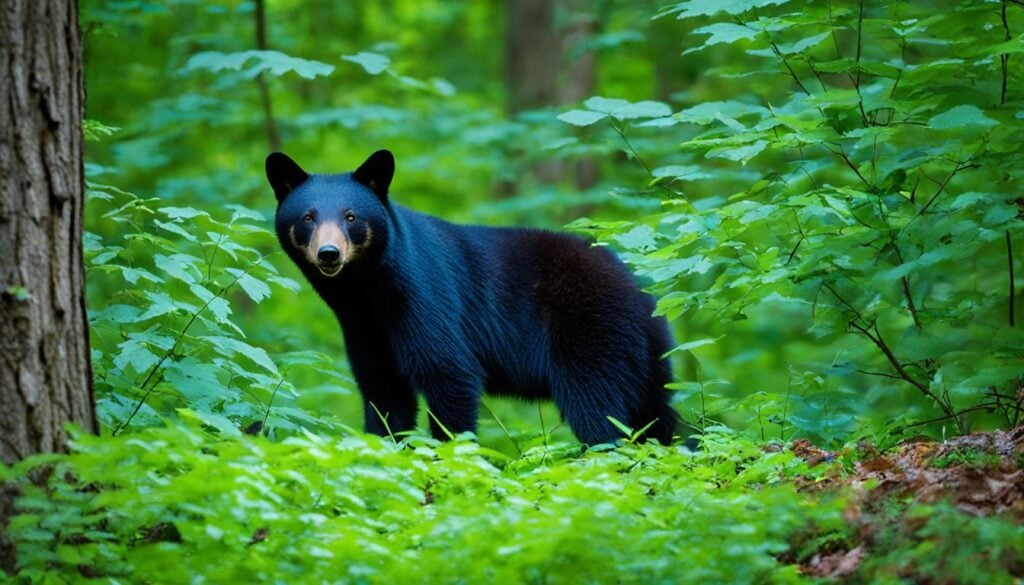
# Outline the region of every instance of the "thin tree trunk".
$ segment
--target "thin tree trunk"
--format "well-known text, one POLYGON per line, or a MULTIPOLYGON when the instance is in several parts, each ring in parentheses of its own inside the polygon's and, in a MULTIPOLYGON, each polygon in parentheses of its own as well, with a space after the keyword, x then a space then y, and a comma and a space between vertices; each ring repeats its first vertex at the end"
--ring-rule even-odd
POLYGON ((66 443, 65 423, 72 422, 92 433, 96 430, 85 302, 82 239, 84 188, 82 152, 82 118, 83 108, 82 53, 77 4, 74 0, 3 0, 0 4, 0 406, 0 462, 11 463, 40 452, 62 451, 66 443))
MULTIPOLYGON (((265 121, 265 129, 271 151, 281 151, 281 140, 274 116, 269 85, 263 73, 259 73, 256 79, 259 88, 265 121)), ((255 16, 256 42, 258 50, 267 50, 265 1, 261 0, 255 0, 255 16)))

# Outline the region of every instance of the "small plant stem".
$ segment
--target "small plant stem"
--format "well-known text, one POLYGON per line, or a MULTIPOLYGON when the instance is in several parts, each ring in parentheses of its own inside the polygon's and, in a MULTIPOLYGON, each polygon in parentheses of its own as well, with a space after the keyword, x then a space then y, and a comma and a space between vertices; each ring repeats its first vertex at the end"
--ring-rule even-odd
POLYGON ((512 443, 519 453, 520 457, 524 454, 517 440, 510 432, 500 419, 489 406, 485 401, 481 401, 482 406, 486 409, 512 443))
POLYGON ((615 122, 614 118, 609 118, 612 127, 620 137, 634 157, 644 168, 650 177, 653 179, 654 177, 652 170, 635 149, 627 137, 623 129, 615 122))
POLYGON ((1008 262, 1009 278, 1009 288, 1008 297, 1009 301, 1008 314, 1008 323, 1010 327, 1015 327, 1015 285, 1014 262, 1012 247, 1012 243, 1010 231, 1006 229, 1005 236, 1008 262))
POLYGON ((278 383, 275 387, 269 400, 265 410, 265 414, 262 421, 261 426, 261 432, 266 432, 266 424, 270 414, 272 405, 277 393, 279 389, 282 385, 285 380, 283 374, 278 383))
MULTIPOLYGON (((1000 106, 1005 105, 1007 92, 1008 80, 1008 65, 1010 57, 1010 53, 1004 53, 1000 55, 1001 73, 1001 83, 1000 106)), ((1001 7, 1001 20, 1004 32, 1004 40, 1009 42, 1012 38, 1009 28, 1007 17, 1007 0, 1003 0, 1001 7)))
POLYGON ((785 429, 787 421, 788 411, 788 407, 792 390, 792 370, 790 370, 787 383, 787 389, 780 426, 780 435, 779 437, 781 442, 785 442, 785 429))
POLYGON ((912 296, 910 288, 909 277, 903 276, 902 281, 904 294, 907 301, 908 309, 913 319, 916 329, 922 330, 922 324, 912 296))
POLYGON ((393 442, 397 444, 397 441, 387 421, 387 417, 382 413, 371 400, 369 403, 381 421, 393 442))
POLYGON ((927 202, 919 212, 918 216, 923 215, 938 197, 946 188, 948 184, 959 171, 966 167, 958 163, 946 178, 940 183, 938 188, 931 198, 927 202))

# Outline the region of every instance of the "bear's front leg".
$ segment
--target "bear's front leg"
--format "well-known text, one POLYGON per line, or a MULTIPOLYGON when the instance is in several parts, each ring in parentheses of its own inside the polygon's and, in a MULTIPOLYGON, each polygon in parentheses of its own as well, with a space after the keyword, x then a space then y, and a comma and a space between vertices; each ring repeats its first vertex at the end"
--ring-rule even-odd
POLYGON ((386 437, 415 429, 418 409, 418 403, 415 391, 411 384, 399 374, 396 366, 389 360, 355 351, 350 349, 349 358, 364 404, 364 427, 366 432, 386 437))
POLYGON ((417 382, 424 395, 429 409, 431 431, 434 438, 440 440, 447 440, 448 436, 445 429, 453 435, 468 431, 476 432, 482 382, 480 377, 461 372, 456 369, 434 369, 417 382))

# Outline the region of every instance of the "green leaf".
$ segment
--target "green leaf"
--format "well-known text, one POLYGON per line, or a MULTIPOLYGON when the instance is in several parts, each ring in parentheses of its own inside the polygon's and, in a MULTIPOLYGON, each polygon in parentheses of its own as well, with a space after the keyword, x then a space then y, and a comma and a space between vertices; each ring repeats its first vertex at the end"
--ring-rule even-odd
POLYGON ((185 67, 184 71, 204 70, 212 72, 227 70, 240 70, 250 61, 256 62, 246 73, 247 77, 253 78, 265 71, 274 76, 280 76, 286 73, 293 72, 306 79, 329 75, 334 71, 334 66, 322 62, 293 57, 278 51, 249 50, 235 53, 225 53, 214 51, 201 52, 191 57, 185 67))
POLYGON ((206 310, 213 314, 215 320, 221 323, 233 325, 229 318, 232 313, 229 303, 221 296, 216 295, 201 284, 197 282, 190 285, 189 289, 198 297, 206 303, 206 310))
POLYGON ((182 228, 179 224, 171 222, 164 222, 155 218, 153 221, 156 226, 160 228, 180 236, 191 242, 195 242, 199 240, 195 235, 182 228))
POLYGON ((176 301, 168 295, 162 292, 144 291, 143 296, 149 301, 149 305, 144 312, 136 320, 140 322, 171 313, 178 310, 188 310, 188 305, 184 305, 176 301))
POLYGON ((636 226, 626 233, 617 235, 614 238, 618 243, 628 250, 645 252, 656 249, 655 232, 650 226, 641 224, 636 226))
POLYGON ((670 166, 658 167, 652 170, 653 177, 657 179, 670 177, 676 180, 687 181, 692 181, 704 179, 714 178, 714 175, 706 172, 700 167, 696 165, 668 165, 670 166))
POLYGON ((353 55, 343 55, 341 59, 358 64, 368 73, 372 75, 377 75, 387 70, 391 62, 387 56, 378 53, 363 51, 353 55))
POLYGON ((961 105, 953 108, 941 114, 934 116, 929 120, 928 125, 933 128, 946 130, 959 128, 967 126, 973 126, 990 127, 999 124, 996 121, 986 116, 983 111, 975 106, 969 105, 961 105))
POLYGON ((189 207, 177 207, 169 206, 159 208, 158 211, 166 215, 171 219, 193 219, 197 217, 208 217, 210 216, 208 212, 189 207))
POLYGON ((557 116, 558 120, 577 126, 589 126, 607 117, 607 114, 593 111, 581 110, 577 110, 568 111, 557 116))
POLYGON ((671 115, 672 111, 668 105, 661 102, 647 100, 634 103, 630 103, 622 107, 616 109, 611 113, 613 117, 620 120, 624 120, 644 118, 659 118, 671 115))
POLYGON ((218 352, 227 357, 233 357, 240 354, 266 370, 275 376, 280 376, 276 366, 265 350, 253 346, 241 340, 222 336, 204 336, 203 339, 211 343, 218 352))
MULTIPOLYGON (((610 115, 615 118, 621 120, 644 118, 659 118, 668 116, 673 112, 667 104, 660 102, 648 100, 633 103, 623 99, 595 96, 585 100, 584 105, 589 109, 602 114, 610 115)), ((604 117, 596 118, 591 113, 589 117, 585 116, 584 120, 590 118, 594 120, 586 124, 575 124, 579 125, 589 125, 604 117)), ((580 112, 578 109, 572 112, 580 112)))
POLYGON ((96 120, 85 118, 82 124, 83 136, 86 141, 93 142, 100 142, 102 139, 110 136, 122 128, 107 126, 96 120))
POLYGON ((688 49, 682 54, 691 53, 713 45, 722 44, 730 44, 742 39, 749 40, 755 38, 759 31, 746 26, 730 23, 715 23, 695 30, 690 34, 706 34, 711 36, 700 46, 688 49))
POLYGON ((233 422, 225 416, 202 409, 195 410, 195 415, 205 424, 216 429, 226 436, 233 437, 238 437, 242 436, 237 423, 233 422))
POLYGON ((186 254, 175 254, 168 256, 159 253, 154 255, 154 262, 162 271, 175 278, 189 284, 196 282, 202 279, 202 271, 195 265, 200 259, 186 254))
POLYGON ((230 268, 225 269, 237 277, 237 283, 243 290, 255 303, 259 303, 270 296, 271 291, 268 285, 241 270, 230 268))
POLYGON ((677 4, 662 11, 658 16, 678 13, 677 19, 691 18, 698 16, 711 16, 723 12, 732 15, 738 15, 754 9, 768 6, 785 4, 790 0, 689 0, 677 4))
POLYGON ((140 279, 156 283, 161 283, 165 281, 157 276, 146 270, 120 265, 114 265, 115 268, 121 271, 126 282, 133 285, 137 284, 140 279))
POLYGON ((670 350, 666 355, 669 355, 680 352, 688 352, 696 348, 716 343, 720 337, 718 338, 704 338, 680 344, 670 350))
POLYGON ((594 96, 587 99, 583 104, 588 108, 595 111, 610 114, 616 110, 630 105, 630 101, 617 98, 607 98, 598 96, 594 96))
POLYGON ((778 51, 784 55, 788 55, 801 53, 807 49, 817 45, 832 34, 831 31, 826 31, 819 34, 815 35, 787 44, 777 44, 778 51))
POLYGON ((768 142, 764 140, 759 140, 754 143, 744 146, 732 146, 716 148, 709 150, 706 154, 706 158, 722 158, 740 162, 744 165, 750 160, 763 151, 768 146, 768 142))

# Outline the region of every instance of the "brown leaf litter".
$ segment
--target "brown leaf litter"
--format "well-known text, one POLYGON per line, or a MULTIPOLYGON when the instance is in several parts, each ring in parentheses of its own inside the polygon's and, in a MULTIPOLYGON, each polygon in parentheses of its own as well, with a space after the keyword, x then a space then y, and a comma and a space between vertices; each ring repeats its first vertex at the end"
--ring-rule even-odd
MULTIPOLYGON (((980 516, 999 514, 1020 523, 1024 522, 1024 425, 1013 430, 975 433, 940 442, 919 439, 905 442, 890 452, 879 454, 870 446, 857 446, 863 458, 855 463, 852 472, 838 468, 817 481, 800 482, 802 489, 819 490, 850 486, 854 495, 845 511, 846 518, 857 530, 857 543, 847 550, 835 550, 816 554, 801 567, 804 574, 841 579, 856 572, 871 543, 876 528, 870 518, 890 499, 911 499, 924 504, 947 501, 964 513, 980 516)), ((812 466, 837 459, 837 454, 819 448, 805 440, 796 440, 789 448, 812 466)))

